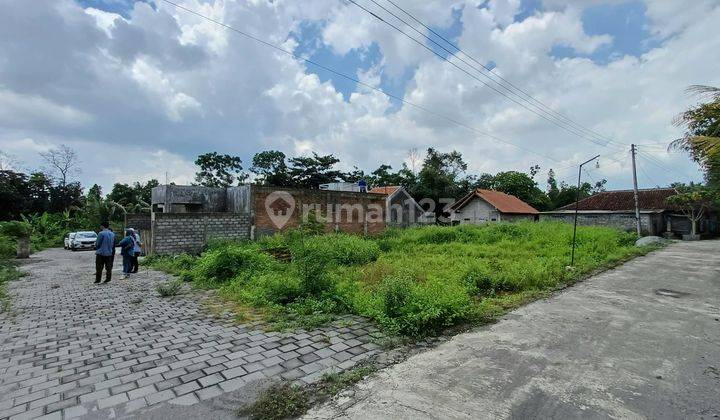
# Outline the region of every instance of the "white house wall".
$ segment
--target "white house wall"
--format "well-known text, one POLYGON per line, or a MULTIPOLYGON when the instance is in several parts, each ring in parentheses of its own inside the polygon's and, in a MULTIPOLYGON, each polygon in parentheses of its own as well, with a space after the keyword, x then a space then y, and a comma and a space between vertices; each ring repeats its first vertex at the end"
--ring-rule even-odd
POLYGON ((478 197, 475 197, 467 204, 457 211, 454 215, 454 220, 457 220, 461 224, 479 224, 491 221, 497 221, 501 220, 501 216, 494 206, 483 200, 478 197))

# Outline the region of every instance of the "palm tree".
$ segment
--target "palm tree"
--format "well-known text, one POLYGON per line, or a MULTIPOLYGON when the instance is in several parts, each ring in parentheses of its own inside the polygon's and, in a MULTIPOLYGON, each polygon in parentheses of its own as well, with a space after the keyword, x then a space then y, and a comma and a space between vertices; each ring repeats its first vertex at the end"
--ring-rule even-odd
POLYGON ((706 169, 709 180, 720 181, 720 88, 710 86, 694 85, 689 87, 687 91, 709 101, 692 107, 675 118, 674 125, 684 126, 688 129, 683 137, 675 140, 670 144, 669 149, 682 150, 686 151, 699 163, 706 169))
POLYGON ((95 221, 98 225, 103 221, 108 221, 113 220, 115 213, 119 210, 124 214, 128 213, 125 208, 117 202, 107 199, 91 197, 86 201, 86 208, 88 215, 96 219, 95 221))

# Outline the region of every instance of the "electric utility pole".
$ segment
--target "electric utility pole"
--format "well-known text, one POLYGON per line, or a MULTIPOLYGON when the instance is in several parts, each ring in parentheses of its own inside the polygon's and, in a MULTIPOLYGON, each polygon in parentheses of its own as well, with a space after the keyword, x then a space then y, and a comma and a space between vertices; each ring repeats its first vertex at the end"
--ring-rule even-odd
POLYGON ((576 236, 578 215, 580 195, 581 177, 582 167, 586 164, 595 160, 599 158, 600 155, 597 155, 592 158, 584 162, 579 165, 578 174, 578 181, 576 193, 575 209, 574 220, 573 235, 571 257, 570 267, 574 267, 574 261, 576 242, 576 236))
POLYGON ((636 163, 636 146, 633 144, 631 144, 632 166, 633 178, 633 182, 634 200, 635 208, 636 228, 638 237, 642 236, 641 235, 641 222, 639 209, 638 190, 637 182, 636 163))

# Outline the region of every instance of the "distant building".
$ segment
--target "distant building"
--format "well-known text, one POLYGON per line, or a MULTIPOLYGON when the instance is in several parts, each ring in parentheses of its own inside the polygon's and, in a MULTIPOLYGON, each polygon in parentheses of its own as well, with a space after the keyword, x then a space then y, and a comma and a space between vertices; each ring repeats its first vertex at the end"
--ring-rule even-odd
POLYGON ((357 182, 339 182, 320 184, 319 187, 320 190, 331 191, 357 192, 366 192, 366 185, 363 180, 363 183, 357 182))
MULTIPOLYGON (((616 227, 628 231, 636 231, 635 203, 633 190, 614 190, 601 192, 579 201, 578 206, 578 224, 585 225, 596 225, 616 227)), ((679 210, 666 202, 667 198, 676 194, 676 190, 672 188, 638 189, 638 201, 640 213, 641 228, 644 234, 655 235, 678 236, 690 233, 691 229, 690 221, 679 210)), ((555 210, 541 213, 541 220, 559 220, 572 223, 574 219, 575 209, 575 202, 555 210)), ((705 234, 718 234, 717 215, 707 211, 705 216, 698 224, 698 232, 705 234)))
MULTIPOLYGON (((152 189, 151 215, 145 216, 150 229, 142 236, 146 243, 151 243, 150 252, 157 254, 198 253, 212 239, 249 240, 299 227, 312 213, 317 221, 323 224, 326 232, 341 232, 370 235, 379 233, 386 228, 386 198, 372 194, 334 190, 278 188, 246 185, 223 188, 214 188, 198 186, 162 185, 152 189)), ((133 219, 132 226, 139 225, 139 221, 133 219)))
POLYGON ((381 194, 386 195, 386 213, 388 226, 401 227, 406 227, 419 224, 432 223, 434 220, 434 215, 427 213, 414 199, 403 186, 384 186, 382 187, 374 187, 368 192, 371 194, 381 194))
POLYGON ((450 218, 453 224, 480 224, 490 222, 527 220, 533 221, 538 219, 539 211, 515 196, 492 190, 481 189, 477 189, 467 194, 454 203, 449 208, 450 218))

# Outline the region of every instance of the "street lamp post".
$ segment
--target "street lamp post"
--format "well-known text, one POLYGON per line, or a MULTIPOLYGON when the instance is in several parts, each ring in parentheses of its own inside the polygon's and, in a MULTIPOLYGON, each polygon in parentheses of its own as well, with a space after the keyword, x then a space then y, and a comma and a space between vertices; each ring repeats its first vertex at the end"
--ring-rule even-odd
POLYGON ((576 243, 576 236, 578 213, 578 207, 580 191, 581 181, 581 173, 583 165, 598 159, 600 155, 597 155, 592 158, 584 162, 579 165, 578 176, 578 181, 576 193, 575 211, 574 218, 573 239, 572 243, 571 260, 570 267, 574 267, 574 259, 576 243))

